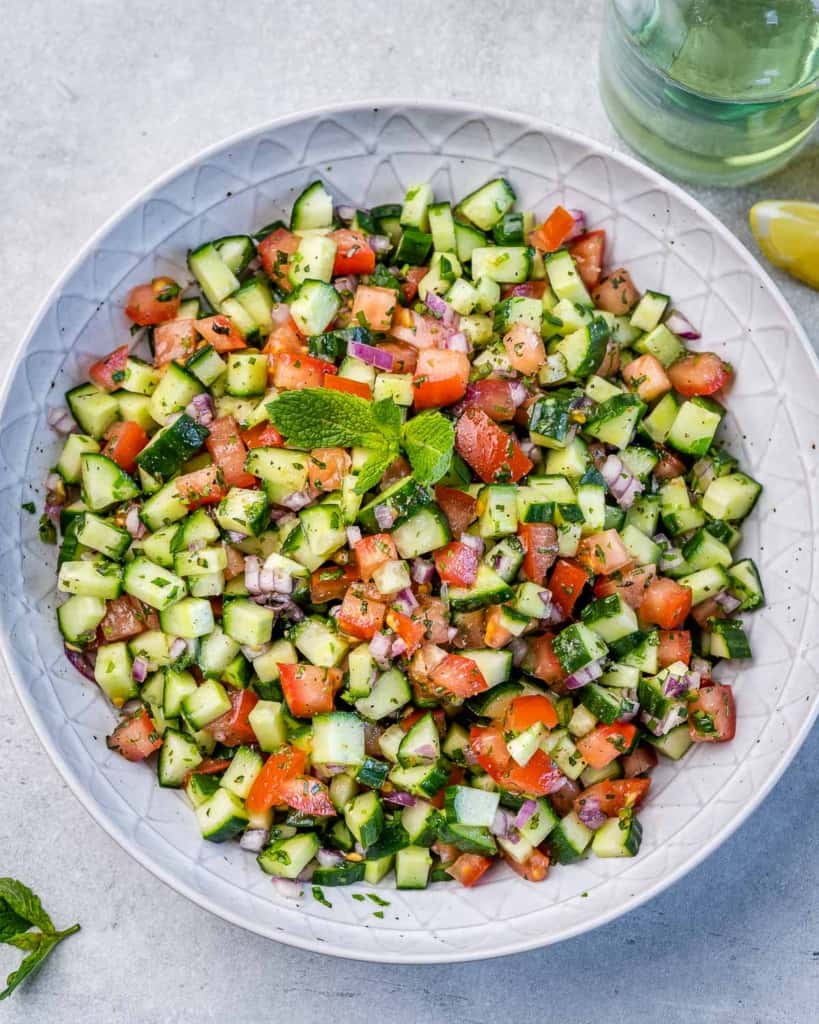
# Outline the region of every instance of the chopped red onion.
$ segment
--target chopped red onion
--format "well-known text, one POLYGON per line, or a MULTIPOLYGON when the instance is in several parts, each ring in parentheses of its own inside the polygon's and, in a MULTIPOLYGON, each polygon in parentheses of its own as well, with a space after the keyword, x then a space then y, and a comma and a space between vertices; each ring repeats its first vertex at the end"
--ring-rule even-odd
POLYGON ((276 566, 272 556, 265 561, 259 576, 259 584, 262 592, 272 592, 282 594, 292 594, 294 587, 294 580, 292 574, 276 566))
POLYGON ((350 223, 355 218, 356 214, 356 210, 354 207, 346 205, 340 205, 336 207, 336 214, 339 220, 350 223))
POLYGON ((540 447, 530 440, 523 440, 519 442, 521 449, 526 456, 534 464, 539 464, 542 460, 543 456, 540 447))
POLYGON ((621 698, 621 711, 616 720, 623 723, 632 721, 637 715, 640 710, 640 705, 635 692, 632 697, 632 690, 627 693, 624 693, 621 698))
POLYGON ((528 651, 527 641, 517 636, 510 642, 509 647, 512 653, 513 664, 517 667, 521 665, 528 651))
POLYGON ((716 477, 716 469, 712 461, 703 459, 699 459, 692 467, 692 476, 698 483, 701 488, 706 489, 716 477))
POLYGON ((656 736, 664 736, 674 728, 687 720, 687 707, 683 702, 673 704, 662 718, 655 717, 644 711, 640 713, 640 721, 656 736))
POLYGON ((499 575, 505 579, 509 576, 513 574, 514 566, 511 556, 503 552, 500 552, 491 559, 491 566, 499 575))
POLYGON ((335 279, 334 284, 335 289, 339 292, 345 292, 354 293, 358 287, 359 279, 356 275, 343 275, 335 279))
POLYGON ((536 801, 528 798, 521 806, 514 820, 514 825, 519 829, 524 828, 531 818, 536 812, 538 808, 536 801))
POLYGON ((350 342, 347 347, 347 352, 349 356, 356 358, 383 371, 392 371, 394 364, 394 357, 392 353, 369 344, 358 342, 350 342))
POLYGON ((379 527, 383 530, 389 530, 394 524, 397 517, 397 511, 388 505, 384 504, 378 504, 374 510, 374 516, 379 527))
POLYGON ((658 564, 658 568, 662 571, 672 570, 679 567, 683 563, 684 559, 680 549, 670 546, 663 551, 658 564))
POLYGON ((460 540, 461 543, 475 551, 476 555, 479 557, 484 553, 485 543, 483 538, 479 536, 467 533, 462 533, 460 540))
POLYGON ((421 584, 427 584, 431 582, 434 577, 434 565, 431 561, 418 557, 412 560, 411 569, 411 577, 414 582, 421 584))
POLYGON ((273 877, 271 881, 274 889, 279 896, 287 900, 296 901, 302 897, 303 893, 301 885, 294 880, 278 877, 273 877))
POLYGON ((245 573, 244 578, 245 586, 249 594, 256 595, 261 593, 260 575, 261 569, 261 561, 258 556, 250 555, 245 558, 245 573))
POLYGON ((456 351, 468 354, 471 350, 471 346, 467 337, 463 332, 458 331, 450 335, 446 342, 446 348, 452 351, 456 351))
POLYGON ((418 607, 418 601, 414 593, 411 588, 408 587, 398 592, 393 602, 396 604, 400 603, 403 607, 403 609, 408 609, 410 612, 418 607))
POLYGON ((329 616, 337 620, 341 613, 342 605, 338 604, 331 607, 328 612, 329 616))
POLYGON ((177 637, 172 642, 169 648, 169 655, 173 661, 177 659, 187 650, 187 644, 185 638, 177 637))
POLYGON ((213 399, 209 393, 204 392, 194 396, 190 403, 186 406, 185 411, 189 417, 202 426, 206 427, 210 425, 213 421, 215 414, 213 399))
POLYGON ((312 878, 316 865, 314 861, 310 861, 305 867, 297 876, 297 880, 301 882, 309 882, 312 878))
POLYGON ((702 335, 691 324, 686 317, 677 310, 673 309, 666 318, 665 323, 667 328, 678 336, 686 340, 698 340, 702 335))
POLYGON ((125 521, 125 527, 132 538, 141 539, 146 535, 147 531, 139 516, 140 510, 139 505, 133 505, 127 510, 125 521))
POLYGON ((239 844, 242 849, 249 852, 258 853, 264 848, 268 841, 269 833, 267 829, 248 829, 243 834, 240 840, 239 844))
POLYGON ((519 381, 516 380, 509 383, 510 392, 512 400, 516 408, 520 406, 526 401, 529 396, 529 393, 525 386, 519 381))
POLYGON ((290 321, 290 307, 285 303, 274 303, 270 313, 274 326, 282 326, 290 321))
POLYGON ((367 237, 367 240, 370 247, 376 254, 382 254, 388 252, 392 247, 392 241, 388 236, 382 235, 372 235, 367 237))
POLYGON ((47 422, 50 428, 56 432, 65 435, 78 431, 79 428, 68 409, 64 407, 56 407, 48 410, 47 415, 47 422))
POLYGON ((382 633, 376 633, 371 640, 369 646, 369 650, 374 659, 379 666, 384 669, 388 668, 390 664, 390 658, 392 645, 392 641, 389 635, 382 633))
POLYGON ((700 657, 694 656, 691 661, 690 671, 697 674, 700 678, 711 678, 712 666, 708 661, 700 657))
POLYGON ((94 667, 87 653, 76 651, 64 645, 64 650, 67 658, 72 665, 88 680, 95 681, 94 667))
POLYGON ((514 826, 514 821, 513 817, 509 811, 502 807, 498 807, 492 823, 489 828, 493 835, 508 839, 512 837, 514 826))
POLYGON ((396 790, 383 794, 383 801, 398 806, 407 807, 411 807, 415 805, 417 801, 415 796, 407 792, 398 790, 396 790))
POLYGON ((452 643, 455 639, 458 633, 458 629, 453 626, 447 628, 447 642, 452 643))
POLYGON ((416 756, 430 760, 434 759, 438 756, 438 752, 433 744, 423 744, 416 747, 415 752, 416 756))
POLYGON ((133 659, 132 668, 132 679, 138 684, 144 683, 148 673, 149 665, 148 660, 139 655, 133 659))
POLYGON ((595 831, 601 827, 608 820, 606 814, 603 812, 598 799, 592 796, 583 798, 580 808, 577 813, 579 818, 587 828, 595 831))
POLYGON ((408 650, 407 644, 402 638, 398 637, 393 641, 390 652, 391 658, 395 658, 400 657, 406 654, 408 650))
POLYGON ((141 710, 144 704, 138 699, 134 698, 125 702, 119 710, 122 716, 126 718, 135 714, 141 710))
POLYGON ((45 486, 48 491, 60 491, 63 487, 63 481, 59 474, 52 472, 48 474, 45 480, 45 486))
POLYGON ((305 617, 304 611, 287 595, 272 592, 270 593, 260 593, 251 598, 256 603, 272 609, 286 618, 293 622, 297 622, 302 621, 305 617))
POLYGON ((291 511, 298 511, 310 505, 315 499, 316 495, 310 486, 300 491, 292 493, 283 498, 279 499, 278 503, 291 511))
POLYGON ((56 524, 59 523, 61 512, 63 505, 57 503, 47 502, 44 507, 44 513, 50 520, 56 524))
POLYGON ((459 316, 453 308, 442 298, 433 291, 429 291, 424 301, 426 306, 434 315, 439 317, 445 324, 456 327, 459 323, 459 316))
POLYGON ((572 209, 568 211, 572 216, 575 222, 571 231, 565 240, 571 241, 583 235, 586 231, 586 220, 584 211, 577 209, 572 209))
POLYGON ((547 611, 551 610, 553 598, 553 595, 550 589, 544 588, 539 592, 539 596, 547 611))
POLYGON ((337 866, 344 861, 343 855, 340 851, 326 848, 320 848, 316 855, 316 859, 319 865, 324 868, 337 866))
POLYGON ((602 663, 602 658, 579 669, 564 679, 564 684, 568 690, 572 690, 581 688, 601 676, 603 672, 602 663))
POLYGON ((725 589, 713 597, 715 601, 726 614, 730 615, 738 609, 742 602, 725 589))
POLYGON ((600 471, 611 492, 622 508, 626 509, 630 508, 636 496, 644 490, 644 485, 632 474, 627 470, 619 457, 611 453, 600 466, 600 471))
POLYGON ((347 544, 351 547, 353 547, 362 540, 362 532, 359 526, 348 526, 346 529, 346 534, 347 544))
POLYGON ((229 542, 233 544, 237 544, 241 543, 247 539, 249 535, 238 531, 228 530, 230 531, 226 531, 226 536, 229 542))

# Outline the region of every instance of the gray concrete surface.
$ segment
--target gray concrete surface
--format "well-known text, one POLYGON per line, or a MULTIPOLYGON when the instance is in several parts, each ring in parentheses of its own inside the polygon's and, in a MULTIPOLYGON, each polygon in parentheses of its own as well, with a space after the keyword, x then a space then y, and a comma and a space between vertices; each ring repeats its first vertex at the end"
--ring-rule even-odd
MULTIPOLYGON (((693 873, 650 904, 601 930, 550 949, 487 963, 433 968, 400 968, 342 962, 278 946, 225 924, 166 888, 119 849, 76 803, 40 748, 4 676, 0 674, 0 873, 20 877, 36 887, 60 924, 81 920, 84 930, 61 948, 39 977, 0 1009, 5 1022, 121 1024, 271 1020, 358 1022, 541 1020, 579 1024, 724 1022, 732 1024, 808 1024, 819 1018, 819 816, 816 812, 819 734, 816 730, 773 793, 738 833, 693 873)), ((530 112, 617 145, 597 97, 595 57, 599 28, 599 5, 583 0, 356 2, 180 0, 170 3, 111 0, 8 0, 2 11, 3 58, 0 68, 0 370, 50 284, 90 233, 157 174, 227 134, 283 113, 340 100, 390 95, 457 99, 530 112)), ((819 200, 819 159, 816 144, 778 177, 748 189, 693 191, 745 242, 751 244, 745 213, 756 198, 779 196, 819 200)), ((816 345, 818 295, 774 272, 816 345)), ((1 948, 0 971, 10 970, 18 955, 1 948)))

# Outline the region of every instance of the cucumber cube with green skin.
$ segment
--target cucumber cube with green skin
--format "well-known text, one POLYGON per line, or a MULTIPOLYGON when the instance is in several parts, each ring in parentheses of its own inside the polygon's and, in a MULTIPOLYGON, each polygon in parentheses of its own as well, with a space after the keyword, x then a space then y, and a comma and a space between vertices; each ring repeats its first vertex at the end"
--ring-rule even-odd
POLYGON ((287 731, 284 706, 280 701, 259 700, 253 708, 249 715, 249 722, 262 750, 269 753, 275 751, 287 741, 287 731))
POLYGON ((540 446, 550 448, 565 448, 573 437, 575 424, 571 417, 571 406, 574 396, 573 392, 561 390, 538 398, 532 405, 529 411, 529 429, 532 441, 540 446))
POLYGON ((718 565, 727 568, 732 564, 733 557, 729 548, 705 529, 700 528, 684 543, 681 549, 687 571, 692 572, 718 565))
POLYGON ((65 395, 67 405, 83 432, 97 439, 101 439, 109 427, 118 417, 118 402, 114 396, 89 383, 69 390, 65 395))
POLYGON ((269 504, 267 495, 264 491, 239 488, 234 486, 220 502, 216 511, 216 519, 223 530, 257 536, 263 532, 269 522, 269 504))
POLYGON ((393 768, 390 773, 389 780, 397 789, 405 790, 417 796, 426 797, 431 797, 436 795, 446 782, 449 776, 449 769, 444 762, 435 762, 429 765, 419 765, 405 768, 400 766, 393 768))
POLYGON ((551 833, 558 824, 560 820, 553 810, 548 800, 544 798, 539 798, 535 801, 537 808, 529 818, 525 825, 518 830, 523 838, 534 847, 539 846, 551 833))
POLYGON ((659 634, 657 630, 652 630, 645 632, 637 631, 611 644, 610 656, 616 661, 627 667, 636 668, 649 674, 655 674, 658 669, 659 634))
POLYGON ((737 467, 737 460, 723 449, 719 447, 713 447, 708 454, 697 461, 691 469, 691 489, 696 494, 704 494, 708 486, 713 479, 724 476, 735 471, 737 467))
POLYGON ((367 848, 373 845, 378 839, 384 827, 384 817, 382 804, 377 794, 373 791, 368 791, 353 798, 346 806, 344 810, 344 820, 353 835, 363 847, 367 848))
POLYGON ((742 602, 739 607, 740 611, 753 610, 765 604, 765 596, 757 569, 752 559, 744 559, 727 569, 731 592, 742 602))
POLYGON ((714 566, 680 577, 677 582, 681 585, 688 587, 692 592, 692 604, 696 605, 730 587, 730 580, 725 570, 718 566, 714 566))
POLYGON ((522 767, 526 765, 537 750, 545 732, 545 727, 542 722, 535 722, 527 729, 507 741, 508 750, 513 760, 522 767))
POLYGON ((593 375, 586 381, 584 389, 584 394, 594 402, 600 404, 623 393, 623 389, 600 377, 593 375))
POLYGON ((672 729, 663 736, 655 736, 647 731, 640 737, 665 756, 677 761, 685 754, 692 745, 692 741, 687 724, 682 724, 672 729))
POLYGON ((79 483, 81 478, 82 456, 88 453, 100 453, 100 444, 92 437, 82 434, 70 434, 66 441, 56 467, 57 471, 65 482, 74 484, 79 483))
POLYGON ((638 423, 647 407, 635 394, 623 394, 608 399, 598 407, 583 428, 585 432, 602 441, 622 450, 630 445, 638 423))
POLYGON ((647 537, 651 537, 656 533, 659 520, 660 504, 659 495, 643 495, 637 497, 626 513, 625 522, 627 528, 635 528, 647 537))
POLYGON ((106 600, 118 597, 122 590, 122 567, 118 564, 100 557, 92 560, 65 560, 60 567, 58 578, 58 591, 86 597, 93 597, 106 600))
POLYGON ((431 854, 427 848, 418 846, 407 846, 395 852, 395 870, 396 888, 400 890, 412 890, 425 889, 428 884, 432 860, 431 854))
POLYGON ((561 819, 550 835, 550 844, 553 858, 557 863, 566 864, 579 860, 592 841, 594 833, 584 825, 575 812, 573 811, 561 819))
POLYGON ((211 603, 206 599, 202 598, 186 597, 160 612, 160 622, 162 630, 171 635, 190 639, 208 635, 214 628, 214 619, 211 603))
POLYGON ((182 711, 182 701, 196 690, 197 684, 193 676, 188 672, 167 667, 163 673, 162 705, 164 716, 168 719, 174 719, 180 716, 182 711))
POLYGON ((621 691, 616 690, 608 690, 604 687, 595 683, 590 683, 581 690, 581 702, 597 719, 605 724, 611 724, 620 718, 632 705, 622 697, 621 691))
MULTIPOLYGON (((574 743, 566 732, 557 737, 555 744, 549 751, 552 759, 564 775, 573 780, 578 778, 588 765, 582 757, 574 743)), ((551 735, 546 739, 553 740, 555 736, 551 735)))
POLYGON ((760 484, 745 474, 739 472, 735 472, 717 478, 710 483, 702 499, 702 509, 715 519, 735 521, 742 519, 750 513, 762 489, 760 484))
POLYGON ((564 357, 569 375, 574 379, 581 380, 596 372, 601 365, 605 355, 609 333, 605 321, 596 317, 587 325, 558 340, 550 342, 551 354, 559 354, 564 357))
MULTIPOLYGON (((203 757, 193 739, 174 728, 166 728, 157 766, 157 774, 158 784, 164 788, 181 788, 185 782, 186 777, 202 763, 203 757)), ((218 777, 201 775, 190 779, 208 780, 207 792, 202 794, 197 787, 187 792, 196 807, 204 803, 216 790, 219 784, 218 777)))
POLYGON ((311 882, 313 886, 328 887, 344 886, 355 884, 365 879, 366 871, 364 862, 343 861, 338 864, 326 867, 316 867, 312 873, 311 882))
POLYGON ((479 532, 482 537, 487 538, 515 534, 518 526, 517 505, 517 487, 502 485, 488 485, 482 489, 479 499, 479 508, 483 508, 478 525, 479 532))
POLYGON ((315 856, 319 849, 320 843, 315 833, 309 832, 298 834, 288 838, 277 838, 258 855, 257 861, 264 872, 274 876, 293 879, 297 878, 315 856))
POLYGON ((664 443, 667 439, 670 431, 680 409, 680 400, 670 391, 655 406, 650 413, 643 418, 639 428, 641 432, 657 443, 664 443))
POLYGON ((132 661, 128 646, 124 641, 103 645, 98 648, 94 669, 94 675, 96 682, 116 707, 121 707, 125 702, 138 694, 139 688, 132 676, 132 661))
POLYGON ((557 297, 587 307, 592 307, 593 303, 578 271, 574 260, 566 250, 560 250, 545 257, 545 267, 551 288, 557 297))
POLYGON ((413 724, 406 734, 397 751, 398 763, 403 767, 409 767, 437 762, 441 755, 440 740, 435 722, 431 714, 426 714, 413 724))
POLYGON ((523 485, 515 487, 516 493, 517 517, 519 522, 526 523, 551 523, 555 521, 555 507, 554 502, 545 499, 542 493, 536 487, 523 485))
POLYGON ((200 730, 231 709, 231 702, 223 686, 215 680, 206 680, 183 699, 181 709, 184 719, 193 730, 200 730))
POLYGON ((405 676, 397 669, 390 669, 378 676, 368 696, 356 700, 355 705, 356 711, 372 722, 393 714, 410 702, 412 695, 405 676))
POLYGON ((332 285, 321 281, 307 280, 300 285, 290 303, 290 313, 301 335, 308 336, 324 332, 336 316, 341 304, 341 297, 332 285))
POLYGON ((458 764, 464 764, 467 750, 469 746, 469 734, 467 730, 457 722, 453 722, 449 727, 441 748, 444 756, 458 764))
POLYGON ((489 549, 483 559, 483 564, 489 567, 506 582, 512 584, 524 559, 525 551, 521 542, 518 537, 509 535, 504 537, 489 549))
POLYGON ((604 657, 607 653, 607 647, 603 640, 589 628, 581 623, 575 623, 565 628, 554 638, 553 647, 564 671, 569 674, 576 672, 581 668, 604 657))
MULTIPOLYGON (((194 773, 189 776, 188 781, 184 786, 186 795, 195 810, 205 802, 219 789, 219 779, 217 775, 194 773)), ((192 748, 196 749, 195 743, 192 748)), ((160 785, 164 784, 160 781, 160 785)))
POLYGON ((468 220, 482 231, 490 231, 498 224, 515 203, 517 197, 510 183, 505 178, 497 178, 487 183, 464 198, 457 206, 455 212, 468 220))
MULTIPOLYGON (((330 799, 337 811, 341 812, 346 805, 359 791, 358 783, 349 772, 341 772, 333 777, 329 786, 330 799)), ((350 832, 351 848, 354 844, 352 835, 350 832)))
POLYGON ((365 744, 364 723, 356 714, 349 712, 333 712, 314 716, 312 720, 312 748, 311 757, 314 763, 340 765, 359 765, 365 760, 365 744))
POLYGON ((327 668, 339 666, 349 647, 349 643, 338 631, 332 619, 324 619, 313 615, 294 626, 290 635, 295 646, 311 664, 327 668))
POLYGON ((562 476, 566 477, 571 481, 577 481, 587 470, 589 463, 588 449, 582 438, 576 436, 573 441, 563 449, 548 451, 545 468, 548 475, 562 476))
POLYGON ((541 300, 524 296, 512 296, 495 306, 493 328, 496 334, 505 334, 514 323, 521 323, 540 334, 543 309, 541 300))
POLYGON ((633 857, 639 852, 642 836, 642 828, 637 818, 630 814, 609 818, 595 833, 592 842, 592 852, 599 857, 605 858, 618 857, 633 857))
POLYGON ((686 350, 683 342, 663 324, 658 324, 652 330, 633 341, 633 348, 641 354, 653 354, 664 367, 668 367, 686 354, 686 350))
POLYGON ((201 448, 209 434, 208 430, 183 412, 173 423, 156 433, 148 444, 136 457, 137 465, 161 482, 167 481, 173 475, 201 448))
POLYGON ((268 359, 266 355, 255 350, 232 352, 228 354, 227 370, 225 384, 227 394, 237 397, 247 397, 264 394, 267 386, 268 365, 268 359))
POLYGON ((226 602, 223 612, 223 628, 226 634, 242 645, 257 646, 268 643, 271 639, 275 614, 273 610, 263 607, 248 599, 238 598, 226 602))
POLYGON ((487 827, 468 825, 452 821, 445 821, 440 826, 438 836, 441 842, 456 845, 461 852, 492 856, 497 853, 497 847, 493 836, 487 827))
POLYGON ((241 799, 227 789, 219 788, 210 798, 198 807, 195 811, 203 838, 213 842, 224 842, 235 837, 248 825, 248 814, 241 799))
POLYGON ((638 565, 657 564, 662 556, 662 547, 634 525, 628 524, 621 529, 621 539, 628 552, 638 565))
POLYGON ((668 669, 664 669, 655 676, 644 676, 638 684, 637 693, 642 710, 657 719, 662 719, 673 711, 675 707, 681 707, 681 702, 665 695, 663 691, 664 686, 670 675, 668 669))
POLYGON ((636 667, 617 663, 613 663, 608 670, 600 677, 599 681, 602 686, 609 687, 614 687, 626 689, 636 689, 640 679, 640 670, 636 667))
POLYGON ((62 635, 69 644, 82 647, 92 643, 96 637, 96 631, 106 614, 106 602, 100 597, 73 595, 57 609, 59 627, 62 635))
POLYGON ((476 279, 486 277, 500 284, 526 282, 530 273, 534 250, 528 246, 493 246, 474 249, 471 255, 473 277, 476 279))
POLYGON ((623 599, 619 594, 613 594, 606 597, 596 599, 586 606, 581 613, 582 621, 607 644, 612 643, 638 630, 638 623, 636 613, 623 599))
POLYGON ((752 657, 750 645, 741 620, 735 619, 716 619, 711 622, 710 650, 709 652, 712 657, 731 659, 742 659, 752 657))
POLYGON ((356 782, 373 789, 380 789, 387 779, 390 769, 390 764, 371 757, 365 757, 357 771, 355 777, 356 782))
POLYGON ((395 524, 399 524, 433 501, 433 495, 430 489, 420 484, 412 476, 401 479, 383 491, 374 499, 362 508, 357 517, 359 524, 370 533, 381 532, 375 514, 375 509, 382 505, 395 515, 395 524))
POLYGON ((103 455, 89 452, 82 455, 80 459, 81 467, 80 471, 82 494, 82 499, 90 510, 96 512, 105 511, 113 506, 138 496, 139 489, 133 479, 113 461, 103 455))
POLYGON ((523 582, 516 587, 513 607, 516 611, 525 616, 538 619, 543 618, 547 606, 541 594, 548 598, 548 592, 543 586, 530 582, 523 582))
MULTIPOLYGON (((709 450, 724 413, 724 409, 712 399, 698 396, 684 402, 677 413, 667 437, 668 443, 680 452, 692 455, 703 455, 709 450)), ((715 518, 724 518, 716 514, 715 518)))
POLYGON ((430 846, 434 842, 444 816, 429 803, 423 800, 417 800, 415 804, 402 810, 400 817, 401 824, 407 836, 408 845, 430 846))
POLYGON ((592 690, 595 684, 590 684, 582 692, 581 699, 590 706, 579 705, 575 707, 567 726, 569 733, 576 738, 581 738, 591 732, 595 727, 600 719, 589 709, 593 703, 600 707, 598 691, 603 691, 604 699, 604 711, 608 712, 609 703, 614 702, 616 709, 612 721, 619 715, 622 704, 619 698, 607 693, 601 685, 592 690))
POLYGON ((392 536, 399 554, 404 559, 411 559, 428 553, 448 543, 451 539, 451 531, 447 520, 437 505, 427 505, 392 530, 392 536))
POLYGON ((499 805, 500 797, 499 792, 489 792, 466 786, 449 786, 445 793, 445 811, 449 821, 459 823, 463 825, 489 828, 493 822, 499 805))

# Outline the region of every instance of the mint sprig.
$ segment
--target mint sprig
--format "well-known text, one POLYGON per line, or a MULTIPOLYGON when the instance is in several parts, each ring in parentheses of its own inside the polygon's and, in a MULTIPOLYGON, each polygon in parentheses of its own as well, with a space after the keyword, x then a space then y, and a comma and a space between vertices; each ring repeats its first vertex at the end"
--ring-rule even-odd
POLYGON ((455 438, 453 424, 439 412, 428 411, 403 424, 398 406, 390 398, 374 402, 341 392, 318 388, 285 392, 266 405, 270 419, 291 446, 308 450, 324 447, 341 447, 362 446, 372 452, 359 474, 355 492, 365 493, 376 486, 392 462, 404 451, 419 482, 426 485, 433 484, 447 472, 451 461, 455 438))
POLYGON ((4 877, 0 879, 0 941, 19 949, 27 954, 18 967, 6 978, 6 987, 0 994, 0 1000, 7 998, 24 980, 38 969, 57 945, 64 939, 80 929, 79 923, 61 931, 57 930, 38 897, 24 884, 12 878, 4 877))

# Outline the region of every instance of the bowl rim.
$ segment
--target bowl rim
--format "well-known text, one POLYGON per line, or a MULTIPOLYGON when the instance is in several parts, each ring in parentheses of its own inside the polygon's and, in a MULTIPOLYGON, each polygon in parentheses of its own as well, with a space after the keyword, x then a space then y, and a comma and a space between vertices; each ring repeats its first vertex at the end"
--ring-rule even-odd
MULTIPOLYGON (((289 934, 278 928, 260 926, 226 907, 218 906, 210 897, 159 864, 96 803, 61 751, 52 743, 45 721, 17 674, 9 647, 7 629, 0 629, 0 652, 12 687, 34 731, 57 771, 86 812, 121 848, 166 885, 214 915, 257 935, 303 950, 356 961, 403 964, 434 964, 476 961, 515 954, 561 942, 596 929, 641 906, 685 876, 714 852, 752 815, 780 779, 803 744, 819 714, 818 694, 773 770, 742 807, 726 823, 674 870, 590 920, 566 927, 554 936, 537 936, 473 950, 444 950, 434 953, 386 954, 373 955, 329 942, 289 934)), ((612 159, 673 195, 681 204, 694 212, 750 265, 784 313, 789 326, 806 353, 815 373, 819 378, 819 357, 779 286, 750 250, 709 210, 682 187, 629 154, 583 134, 529 114, 462 101, 409 99, 396 96, 320 105, 255 124, 207 146, 163 172, 109 216, 75 253, 43 298, 13 350, 0 391, 0 423, 6 415, 14 374, 35 332, 72 274, 111 230, 167 184, 215 154, 255 137, 303 120, 395 108, 445 114, 454 113, 499 119, 583 146, 589 153, 612 159)))

